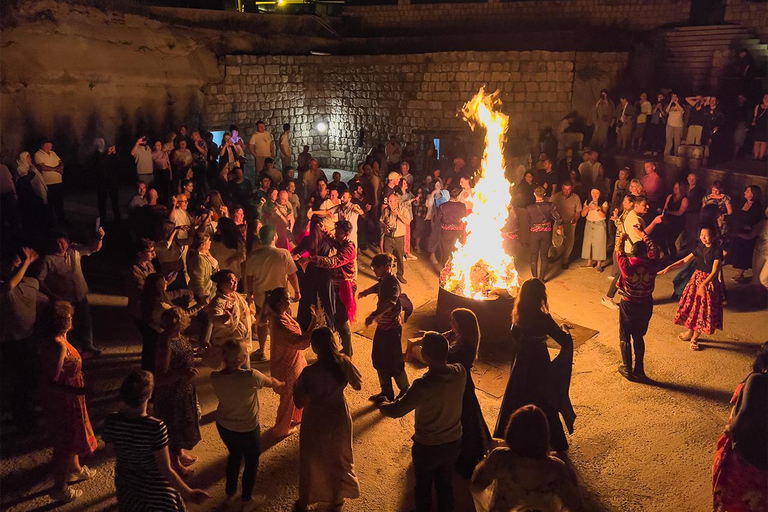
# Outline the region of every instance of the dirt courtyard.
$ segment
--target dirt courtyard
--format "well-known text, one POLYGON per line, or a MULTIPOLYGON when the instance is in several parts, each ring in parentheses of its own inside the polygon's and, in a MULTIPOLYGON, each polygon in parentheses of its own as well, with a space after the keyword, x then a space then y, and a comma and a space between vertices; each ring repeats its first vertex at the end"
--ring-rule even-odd
MULTIPOLYGON (((702 352, 693 352, 676 337, 680 329, 672 324, 676 303, 670 301, 672 275, 659 277, 655 295, 657 302, 647 338, 646 370, 652 382, 644 384, 627 382, 615 372, 619 362, 617 313, 599 305, 609 283, 606 274, 579 268, 579 260, 547 284, 551 309, 556 319, 595 329, 599 333, 576 348, 570 396, 577 414, 569 455, 581 481, 589 511, 703 511, 711 509, 711 462, 716 442, 727 421, 730 408, 728 402, 736 385, 745 377, 756 349, 767 337, 764 291, 758 286, 731 284, 732 268, 725 268, 729 294, 725 317, 725 330, 702 340, 702 352)), ((347 511, 407 511, 413 509, 411 458, 412 414, 398 420, 383 418, 366 398, 378 391, 377 378, 370 361, 371 340, 358 334, 354 335, 354 361, 364 375, 363 391, 346 390, 353 418, 355 463, 362 496, 344 506, 347 511)), ((118 407, 117 389, 126 371, 139 366, 140 339, 125 310, 119 270, 108 266, 109 248, 87 266, 97 343, 105 349, 103 357, 85 362, 85 377, 92 389, 86 399, 97 435, 106 415, 118 407)), ((22 434, 4 422, 2 433, 2 509, 10 511, 54 510, 46 494, 51 484, 47 474, 48 448, 44 430, 22 434)), ((189 505, 190 511, 219 510, 224 497, 224 469, 226 452, 211 417, 216 405, 207 370, 201 368, 197 386, 202 413, 202 440, 193 453, 199 457, 189 485, 206 489, 214 497, 203 505, 189 505)), ((255 493, 267 495, 263 511, 289 511, 298 494, 298 434, 276 443, 265 435, 255 493)), ((438 275, 424 258, 406 262, 407 291, 418 311, 407 324, 406 335, 432 326, 438 275)), ((113 485, 114 461, 103 450, 84 463, 99 471, 96 479, 76 485, 85 492, 82 498, 60 510, 94 511, 117 510, 113 485)), ((260 392, 262 433, 273 424, 279 397, 269 389, 260 392)), ((488 424, 493 430, 501 399, 479 388, 478 397, 488 424)), ((473 511, 465 482, 456 481, 457 512, 473 511)), ((369 255, 361 256, 359 288, 370 285, 369 255)), ((360 320, 374 308, 374 297, 359 300, 360 320)), ((505 369, 491 376, 500 382, 486 388, 503 389, 507 374, 505 369)), ((425 370, 409 364, 406 368, 411 381, 425 370)), ((523 277, 527 277, 527 258, 517 259, 523 277)), ((482 333, 486 337, 506 337, 501 333, 482 333)), ((268 374, 268 362, 255 367, 268 374)), ((488 368, 479 364, 476 379, 488 368)))

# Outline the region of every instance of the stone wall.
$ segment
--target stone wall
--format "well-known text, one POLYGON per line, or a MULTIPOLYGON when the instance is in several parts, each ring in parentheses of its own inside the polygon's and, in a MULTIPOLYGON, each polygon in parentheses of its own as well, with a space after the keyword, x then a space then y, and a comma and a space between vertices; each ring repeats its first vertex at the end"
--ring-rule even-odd
POLYGON ((730 23, 742 25, 749 28, 760 37, 763 42, 768 42, 768 3, 764 2, 760 3, 746 0, 727 0, 725 16, 726 23, 730 23))
POLYGON ((471 3, 449 2, 438 4, 383 6, 344 6, 344 15, 357 20, 362 28, 379 29, 438 29, 442 27, 477 25, 501 22, 512 25, 568 25, 574 27, 586 25, 619 25, 644 30, 653 29, 664 25, 684 23, 689 17, 691 0, 546 0, 540 1, 524 0, 511 2, 471 3))
POLYGON ((318 56, 296 57, 228 56, 224 58, 225 81, 205 88, 207 97, 205 123, 211 129, 223 129, 234 122, 250 134, 256 120, 263 119, 274 136, 279 133, 283 122, 292 123, 295 149, 307 143, 323 165, 353 169, 371 148, 394 133, 403 141, 423 147, 424 142, 436 136, 459 133, 470 139, 468 125, 456 115, 460 107, 484 85, 491 91, 500 89, 505 111, 510 115, 509 139, 531 144, 538 139, 540 130, 554 126, 573 108, 586 115, 602 87, 611 87, 626 65, 627 55, 623 53, 529 52, 460 52, 381 56, 324 57, 318 56), (318 133, 315 127, 321 120, 329 125, 327 134, 318 133), (363 147, 357 147, 360 130, 365 130, 363 147), (580 91, 578 102, 574 102, 574 84, 580 91))

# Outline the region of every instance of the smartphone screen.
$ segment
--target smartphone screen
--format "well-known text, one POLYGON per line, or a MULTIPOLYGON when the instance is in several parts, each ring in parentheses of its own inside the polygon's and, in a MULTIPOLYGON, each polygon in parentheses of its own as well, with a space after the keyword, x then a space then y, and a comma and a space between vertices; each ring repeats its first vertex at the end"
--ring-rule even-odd
POLYGON ((99 217, 97 217, 95 225, 95 231, 98 233, 101 226, 101 218, 99 217))

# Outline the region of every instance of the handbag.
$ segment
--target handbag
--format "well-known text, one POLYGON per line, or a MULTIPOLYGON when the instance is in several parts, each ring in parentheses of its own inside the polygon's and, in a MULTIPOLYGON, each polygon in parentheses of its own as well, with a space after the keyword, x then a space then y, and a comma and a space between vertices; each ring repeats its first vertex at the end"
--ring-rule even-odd
POLYGON ((563 245, 565 236, 562 230, 556 229, 554 229, 552 233, 552 246, 556 248, 558 248, 563 245))

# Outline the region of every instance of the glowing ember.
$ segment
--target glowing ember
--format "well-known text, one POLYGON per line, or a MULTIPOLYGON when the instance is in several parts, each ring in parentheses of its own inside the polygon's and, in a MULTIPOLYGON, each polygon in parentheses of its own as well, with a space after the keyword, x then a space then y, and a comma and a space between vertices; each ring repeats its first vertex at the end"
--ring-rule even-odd
POLYGON ((519 288, 518 274, 515 267, 513 258, 506 254, 502 245, 502 231, 506 223, 511 196, 509 183, 504 176, 505 164, 503 154, 504 135, 508 125, 508 117, 500 111, 501 103, 497 93, 487 95, 482 87, 478 94, 464 106, 462 111, 465 119, 473 129, 478 125, 486 129, 484 151, 481 169, 471 199, 474 206, 472 212, 466 219, 466 241, 464 245, 458 242, 451 259, 441 273, 440 283, 443 288, 452 293, 475 299, 486 299, 494 295, 516 295, 519 288))

